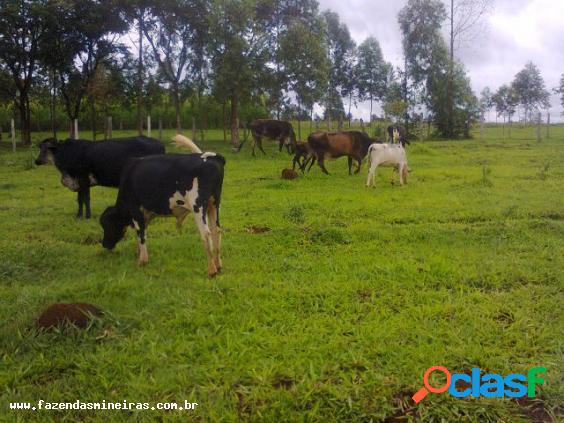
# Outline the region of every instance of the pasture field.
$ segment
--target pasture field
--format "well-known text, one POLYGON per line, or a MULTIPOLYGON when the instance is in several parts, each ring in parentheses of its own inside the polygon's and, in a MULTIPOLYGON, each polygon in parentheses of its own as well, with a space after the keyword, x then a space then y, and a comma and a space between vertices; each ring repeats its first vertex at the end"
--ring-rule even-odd
MULTIPOLYGON (((264 142, 269 156, 251 157, 249 145, 234 155, 216 130, 201 147, 223 153, 227 161, 221 215, 223 230, 223 274, 208 280, 204 251, 192 219, 188 218, 179 233, 172 218, 157 220, 148 227, 149 265, 138 269, 135 259, 135 237, 131 229, 113 253, 102 249, 99 214, 116 200, 116 189, 96 187, 92 192, 92 220, 75 220, 76 196, 61 186, 56 168, 31 166, 38 149, 13 154, 5 141, 0 150, 0 420, 5 421, 231 421, 505 421, 558 420, 564 397, 563 380, 564 126, 554 127, 550 138, 537 143, 532 129, 512 130, 512 139, 501 139, 501 128, 488 128, 485 140, 419 142, 408 147, 410 176, 408 186, 390 185, 390 168, 379 169, 376 188, 365 189, 366 163, 359 175, 347 176, 346 158, 328 163, 329 176, 323 175, 316 164, 310 174, 293 181, 280 180, 281 170, 292 162, 288 154, 279 154, 273 142, 264 142), (548 368, 536 399, 518 402, 507 398, 456 399, 447 394, 430 394, 416 407, 409 397, 422 386, 423 372, 432 365, 443 365, 457 373, 476 367, 498 374, 525 373, 533 366, 548 368), (198 402, 197 411, 10 411, 8 403, 41 400, 52 402, 77 401, 198 402), (35 333, 34 318, 53 302, 91 302, 107 312, 86 331, 68 328, 59 332, 35 333)), ((34 134, 37 142, 46 134, 34 134)))

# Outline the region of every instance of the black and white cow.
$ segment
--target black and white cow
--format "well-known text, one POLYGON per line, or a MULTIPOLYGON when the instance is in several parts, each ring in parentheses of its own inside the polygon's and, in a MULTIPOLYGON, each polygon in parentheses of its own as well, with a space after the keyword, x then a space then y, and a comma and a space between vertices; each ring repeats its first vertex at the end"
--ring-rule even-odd
POLYGON ((220 249, 221 239, 219 215, 225 160, 223 156, 210 152, 203 153, 192 141, 178 134, 173 139, 178 146, 189 149, 196 153, 190 154, 176 154, 158 155, 134 159, 124 169, 115 206, 108 207, 99 219, 104 231, 102 246, 111 250, 124 237, 127 227, 131 226, 136 229, 138 238, 138 265, 144 265, 149 261, 146 243, 146 228, 151 219, 157 216, 174 216, 177 220, 177 226, 181 225, 187 215, 192 212, 207 254, 208 264, 208 275, 213 278, 221 268, 220 249))
POLYGON ((389 125, 387 128, 389 143, 393 144, 394 143, 399 143, 404 147, 410 144, 404 127, 399 125, 393 124, 395 125, 389 125))
POLYGON ((119 184, 121 173, 127 162, 132 158, 165 153, 164 145, 158 140, 142 136, 114 139, 97 142, 70 139, 60 142, 53 138, 47 139, 39 144, 39 155, 35 161, 36 165, 54 164, 61 174, 61 183, 71 190, 78 193, 78 210, 77 217, 83 217, 83 205, 86 210, 86 218, 91 218, 90 197, 90 187, 98 185, 116 188, 119 184))

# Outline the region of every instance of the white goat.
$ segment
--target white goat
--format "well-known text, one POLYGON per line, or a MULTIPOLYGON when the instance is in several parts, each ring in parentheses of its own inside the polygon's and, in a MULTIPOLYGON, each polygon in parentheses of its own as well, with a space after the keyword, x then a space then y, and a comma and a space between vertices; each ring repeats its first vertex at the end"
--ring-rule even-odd
POLYGON ((368 150, 368 165, 369 169, 366 184, 368 188, 370 185, 375 186, 375 182, 376 170, 379 165, 383 166, 392 167, 397 170, 400 176, 400 184, 402 185, 407 182, 408 168, 406 156, 406 152, 402 144, 384 144, 372 143, 368 150))

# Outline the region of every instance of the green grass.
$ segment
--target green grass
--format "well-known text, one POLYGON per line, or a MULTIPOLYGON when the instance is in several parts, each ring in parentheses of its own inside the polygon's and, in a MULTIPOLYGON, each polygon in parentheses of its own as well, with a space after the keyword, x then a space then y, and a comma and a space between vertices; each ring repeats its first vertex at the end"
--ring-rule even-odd
POLYGON ((402 416, 429 421, 528 421, 532 413, 510 399, 455 399, 446 394, 430 395, 414 409, 409 396, 421 387, 424 370, 433 365, 444 365, 454 372, 476 368, 505 375, 545 365, 547 381, 540 385, 540 406, 552 415, 563 401, 563 347, 564 127, 554 127, 549 141, 536 142, 533 128, 514 128, 511 139, 501 139, 501 128, 487 128, 487 140, 415 142, 407 151, 411 172, 408 186, 390 185, 390 168, 379 169, 376 189, 364 188, 366 170, 349 178, 345 158, 328 163, 329 177, 315 166, 310 174, 293 181, 280 180, 280 172, 292 162, 271 143, 265 144, 269 157, 251 158, 248 146, 234 155, 218 131, 211 132, 203 148, 222 152, 227 160, 222 209, 224 271, 214 280, 207 279, 204 249, 190 218, 178 233, 173 219, 158 219, 148 230, 149 265, 143 268, 136 267, 134 234, 130 231, 113 253, 102 250, 99 214, 115 201, 116 189, 94 187, 92 195, 93 220, 76 221, 76 195, 62 187, 54 167, 32 167, 35 150, 12 153, 5 141, 0 152, 0 421, 110 421, 166 419, 297 421, 381 421, 402 416), (200 404, 196 412, 120 411, 15 412, 8 409, 9 401, 108 401, 157 402, 189 400, 200 404), (35 317, 52 302, 92 302, 106 311, 106 317, 85 331, 68 328, 59 332, 37 334, 33 329, 35 317))

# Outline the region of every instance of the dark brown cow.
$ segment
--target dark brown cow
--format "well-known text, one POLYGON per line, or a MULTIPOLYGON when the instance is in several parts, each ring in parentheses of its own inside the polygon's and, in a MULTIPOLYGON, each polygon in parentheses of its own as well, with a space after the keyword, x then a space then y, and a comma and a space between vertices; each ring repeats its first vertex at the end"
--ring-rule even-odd
POLYGON ((317 159, 319 165, 324 173, 329 174, 324 165, 325 157, 330 159, 346 156, 348 157, 349 176, 351 173, 353 159, 357 161, 357 168, 355 174, 360 171, 362 161, 366 155, 370 145, 378 141, 369 137, 366 133, 358 131, 345 131, 341 132, 316 132, 311 134, 308 138, 308 143, 314 154, 314 158, 317 159))
POLYGON ((309 161, 310 164, 308 170, 311 168, 315 161, 315 156, 313 151, 307 142, 303 141, 297 141, 293 161, 293 170, 295 170, 297 164, 302 172, 303 173, 309 161))
MULTIPOLYGON (((296 139, 294 131, 291 123, 284 121, 265 119, 257 119, 247 126, 251 132, 253 139, 252 154, 255 155, 255 148, 258 144, 258 148, 265 154, 266 154, 262 146, 262 137, 279 141, 279 150, 281 151, 283 146, 286 145, 289 154, 295 151, 296 139)), ((241 149, 245 141, 240 145, 239 150, 241 149)))

